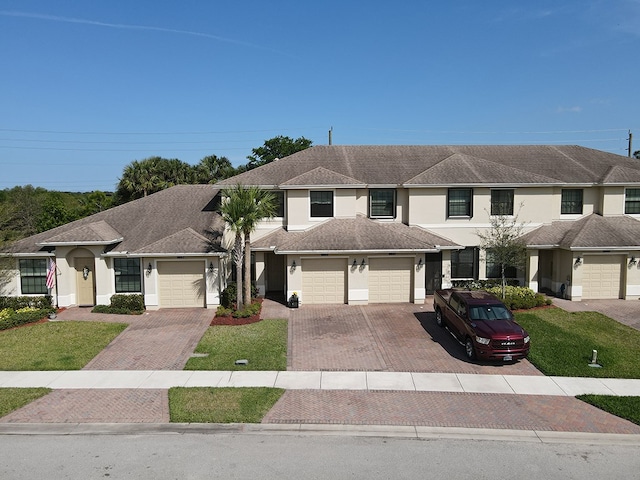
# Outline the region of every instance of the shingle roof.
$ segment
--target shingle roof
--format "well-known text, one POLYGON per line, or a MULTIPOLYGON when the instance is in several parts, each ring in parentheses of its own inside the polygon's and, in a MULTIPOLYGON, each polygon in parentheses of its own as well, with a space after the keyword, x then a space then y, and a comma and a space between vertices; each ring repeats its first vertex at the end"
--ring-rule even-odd
POLYGON ((523 239, 528 246, 549 247, 558 247, 568 249, 606 249, 615 248, 619 249, 636 248, 640 237, 640 221, 627 216, 616 216, 606 217, 596 214, 592 214, 574 221, 565 220, 553 222, 549 225, 542 226, 524 235, 523 239))
POLYGON ((219 190, 210 185, 178 185, 151 195, 110 209, 30 237, 20 240, 13 245, 12 251, 23 253, 36 253, 42 250, 41 246, 63 243, 71 244, 75 243, 84 244, 95 242, 110 243, 117 241, 117 235, 123 239, 112 247, 111 252, 127 252, 131 254, 155 253, 162 254, 200 254, 225 251, 220 245, 221 236, 224 230, 224 222, 217 212, 215 198, 219 190))
POLYGON ((73 243, 94 244, 110 244, 117 243, 123 240, 123 236, 103 220, 81 225, 52 236, 41 242, 41 245, 56 245, 73 243))
POLYGON ((344 186, 355 186, 364 187, 362 182, 347 176, 327 169, 323 167, 318 167, 308 172, 306 172, 280 184, 282 186, 295 186, 318 185, 329 186, 327 185, 344 186))
MULTIPOLYGON (((626 175, 631 183, 640 183, 640 160, 578 146, 524 145, 398 146, 313 146, 312 147, 223 181, 219 185, 232 185, 238 183, 248 185, 271 186, 284 184, 292 178, 311 172, 319 167, 348 177, 368 186, 383 185, 403 185, 410 181, 415 184, 421 183, 417 180, 422 174, 432 185, 448 185, 460 175, 466 176, 465 181, 470 183, 487 182, 510 184, 594 184, 612 182, 626 175), (625 169, 624 173, 611 176, 611 169, 616 166, 625 169), (451 167, 431 169, 439 164, 446 165, 447 158, 451 167)), ((310 184, 313 179, 305 181, 310 184)), ((318 182, 324 181, 319 177, 318 182)))
POLYGON ((419 227, 410 227, 398 222, 384 222, 369 219, 360 214, 356 218, 340 219, 332 219, 308 230, 289 232, 281 228, 251 243, 254 250, 270 250, 275 249, 276 252, 309 252, 402 251, 424 251, 433 250, 439 247, 461 248, 458 244, 450 240, 432 233, 419 227))

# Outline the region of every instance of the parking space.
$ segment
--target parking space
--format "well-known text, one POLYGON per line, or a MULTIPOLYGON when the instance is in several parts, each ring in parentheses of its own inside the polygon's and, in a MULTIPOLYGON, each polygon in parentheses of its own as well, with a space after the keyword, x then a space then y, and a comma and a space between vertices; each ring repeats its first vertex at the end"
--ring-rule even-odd
POLYGON ((360 306, 339 305, 323 306, 307 305, 289 312, 290 335, 289 370, 326 370, 345 371, 352 370, 375 371, 466 373, 513 375, 542 375, 527 360, 503 364, 482 364, 465 359, 463 347, 445 330, 436 325, 432 305, 428 303, 417 305, 407 304, 376 304, 360 306))

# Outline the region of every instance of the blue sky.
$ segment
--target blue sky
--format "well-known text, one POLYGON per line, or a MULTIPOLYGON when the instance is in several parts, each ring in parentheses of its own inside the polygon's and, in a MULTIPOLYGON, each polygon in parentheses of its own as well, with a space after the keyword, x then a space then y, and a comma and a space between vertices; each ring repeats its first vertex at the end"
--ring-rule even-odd
POLYGON ((285 1, 172 1, 158 0, 62 1, 0 0, 0 38, 2 65, 0 80, 0 189, 26 184, 67 191, 113 190, 123 169, 129 162, 157 155, 194 164, 207 155, 227 156, 235 166, 244 163, 251 150, 276 135, 310 138, 316 145, 328 144, 328 130, 333 127, 333 144, 575 144, 626 155, 628 130, 635 134, 634 150, 640 149, 640 62, 640 0, 513 1, 475 0, 428 1, 326 0, 321 2, 285 1))

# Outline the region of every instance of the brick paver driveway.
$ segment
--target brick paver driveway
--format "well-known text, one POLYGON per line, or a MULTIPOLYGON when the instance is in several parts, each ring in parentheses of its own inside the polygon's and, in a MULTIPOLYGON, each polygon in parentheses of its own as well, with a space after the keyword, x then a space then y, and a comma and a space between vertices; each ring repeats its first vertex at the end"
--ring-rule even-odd
MULTIPOLYGON (((73 308, 59 313, 59 320, 68 320, 129 323, 128 327, 101 352, 85 366, 84 370, 182 370, 213 318, 215 312, 204 309, 166 309, 148 312, 139 316, 95 314, 84 308, 73 308)), ((59 389, 0 419, 4 423, 164 423, 169 421, 167 390, 157 389, 59 389)))
POLYGON ((464 355, 464 349, 447 331, 437 326, 431 302, 419 305, 409 304, 377 304, 362 306, 336 305, 308 305, 290 311, 290 337, 289 370, 343 370, 388 371, 500 374, 517 375, 542 375, 527 360, 504 364, 483 364, 468 361, 464 355))

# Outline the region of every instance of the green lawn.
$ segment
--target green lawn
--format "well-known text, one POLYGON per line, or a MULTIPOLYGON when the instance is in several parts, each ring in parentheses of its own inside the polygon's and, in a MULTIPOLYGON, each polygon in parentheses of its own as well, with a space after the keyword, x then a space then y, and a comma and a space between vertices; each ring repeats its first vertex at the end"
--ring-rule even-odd
POLYGON ((544 374, 554 376, 593 377, 606 378, 640 378, 640 332, 595 312, 581 312, 569 313, 557 307, 532 311, 516 313, 516 319, 531 335, 531 347, 529 359, 544 374), (594 348, 598 353, 598 362, 603 368, 588 367, 594 348))
POLYGON ((182 423, 259 423, 285 391, 282 389, 260 387, 262 388, 220 388, 198 387, 190 388, 177 387, 169 389, 169 405, 171 422, 182 423))
POLYGON ((266 320, 247 325, 231 326, 210 326, 196 348, 195 353, 208 354, 202 358, 196 357, 189 359, 184 370, 286 370, 287 352, 287 321, 282 319, 266 320), (248 366, 235 365, 235 360, 248 359, 248 366))
POLYGON ((48 322, 0 332, 0 370, 77 370, 83 367, 128 326, 126 324, 114 323, 80 322, 48 322))
POLYGON ((0 388, 0 417, 2 417, 47 394, 52 391, 47 388, 0 388))
POLYGON ((640 397, 621 397, 601 395, 580 395, 576 397, 583 401, 615 415, 628 420, 636 424, 640 425, 640 397))

